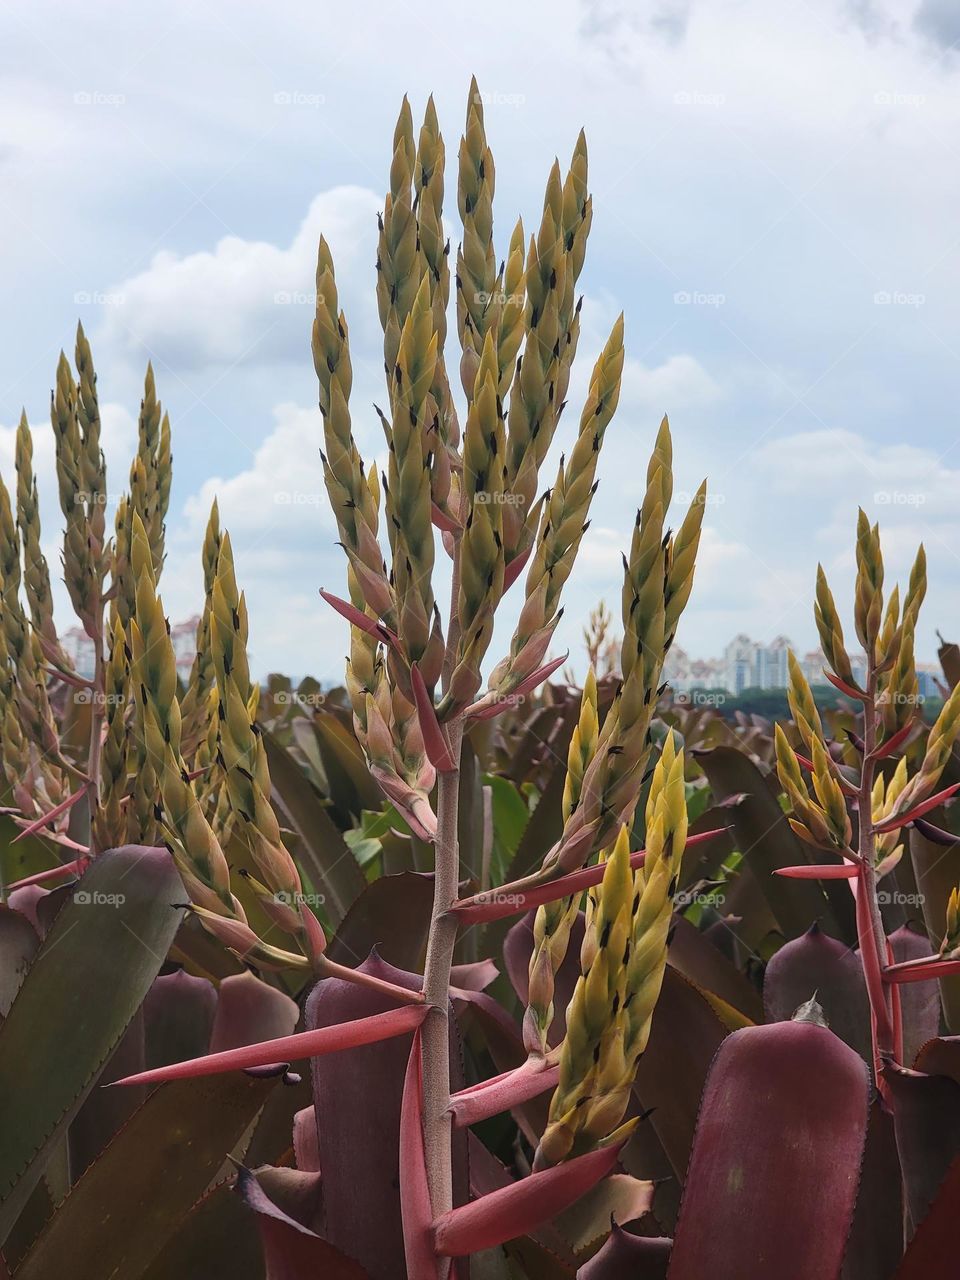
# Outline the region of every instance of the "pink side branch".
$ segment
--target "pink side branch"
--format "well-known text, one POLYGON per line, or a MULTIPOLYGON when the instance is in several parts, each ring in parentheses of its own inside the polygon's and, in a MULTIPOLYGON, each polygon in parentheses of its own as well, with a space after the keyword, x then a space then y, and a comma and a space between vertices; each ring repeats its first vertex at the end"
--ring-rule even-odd
POLYGON ((74 861, 62 864, 31 875, 14 882, 8 886, 8 892, 33 885, 42 884, 49 880, 56 879, 70 875, 80 875, 86 868, 90 858, 83 857, 74 861))
POLYGON ((53 809, 31 822, 21 830, 12 842, 12 844, 39 831, 67 812, 85 796, 90 788, 90 783, 83 786, 69 796, 53 809))
POLYGON ((439 772, 446 773, 455 771, 457 766, 451 755, 449 747, 439 723, 434 703, 417 664, 413 663, 410 669, 411 682, 420 728, 425 750, 430 761, 439 772))
POLYGON ((824 674, 828 681, 847 696, 862 702, 866 701, 867 697, 865 692, 845 682, 824 668, 824 674))
POLYGON ((885 758, 892 754, 902 745, 906 742, 914 728, 915 721, 912 717, 903 727, 875 749, 873 753, 873 759, 877 760, 885 758))
POLYGON ((518 685, 512 693, 503 696, 488 694, 467 710, 466 717, 478 719, 490 719, 519 704, 526 696, 547 679, 567 660, 568 652, 539 668, 518 685))
POLYGON ((888 983, 897 985, 942 978, 960 972, 960 959, 943 959, 935 957, 925 957, 917 960, 888 965, 883 971, 883 980, 888 983))
POLYGON ((499 1188, 467 1204, 443 1214, 433 1224, 435 1251, 442 1256, 466 1256, 529 1233, 544 1222, 555 1218, 614 1169, 624 1142, 591 1152, 549 1169, 533 1173, 506 1187, 499 1188))
POLYGON ((351 624, 380 640, 389 644, 399 652, 403 651, 398 637, 380 621, 372 618, 349 602, 344 600, 321 588, 319 595, 351 624))
POLYGON ((431 502, 431 515, 432 523, 442 531, 454 534, 462 533, 463 530, 461 524, 446 513, 442 509, 436 502, 431 502))
MULTIPOLYGON (((455 916, 459 925, 481 923, 523 913, 535 907, 567 897, 600 883, 604 872, 603 864, 595 864, 557 878, 524 888, 520 882, 459 900, 450 908, 450 914, 455 916)), ((688 836, 685 847, 690 847, 727 833, 726 827, 688 836)), ((646 850, 641 850, 631 854, 631 867, 636 870, 643 865, 646 850)))
POLYGON ((798 879, 856 879, 859 874, 859 867, 851 863, 842 863, 838 864, 813 864, 776 868, 773 874, 787 878, 798 879))
POLYGON ((938 807, 955 794, 960 787, 960 783, 956 783, 934 794, 902 814, 895 814, 874 825, 874 833, 883 834, 905 826, 915 819, 938 807))
POLYGON ((423 1004, 406 1006, 352 1021, 207 1055, 128 1076, 114 1083, 118 1085, 159 1083, 170 1080, 197 1077, 319 1056, 369 1044, 407 1034, 421 1025, 428 1010, 423 1004))
POLYGON ((559 1075, 559 1066, 544 1059, 531 1058, 514 1070, 452 1096, 450 1109, 453 1115, 455 1127, 464 1128, 500 1113, 540 1095, 556 1086, 559 1075))

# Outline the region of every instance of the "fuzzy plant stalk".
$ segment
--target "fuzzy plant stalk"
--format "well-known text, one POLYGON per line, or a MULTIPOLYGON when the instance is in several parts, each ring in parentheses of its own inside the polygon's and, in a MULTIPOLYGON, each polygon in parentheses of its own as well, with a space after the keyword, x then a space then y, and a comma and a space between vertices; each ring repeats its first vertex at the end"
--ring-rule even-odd
MULTIPOLYGON (((424 1174, 434 1221, 452 1211, 449 989, 458 931, 489 904, 459 898, 458 807, 462 743, 469 726, 521 702, 565 660, 547 656, 562 613, 561 596, 588 526, 602 444, 618 403, 624 357, 622 317, 618 318, 596 362, 568 455, 560 459, 554 483, 537 497, 541 471, 560 421, 580 332, 577 287, 592 218, 585 138, 578 137, 566 178, 555 161, 548 176, 540 225, 525 247, 522 223, 516 223, 499 270, 493 231, 495 168, 486 136, 482 96, 472 82, 457 166, 457 204, 462 226, 455 279, 460 394, 452 389, 445 346, 450 246, 441 240, 445 152, 431 99, 418 137, 405 99, 394 131, 390 183, 379 224, 377 298, 382 327, 386 399, 378 414, 387 443, 387 463, 380 478, 365 466, 355 439, 350 407, 352 376, 348 326, 339 301, 331 247, 319 242, 313 354, 319 385, 325 484, 347 562, 348 599, 321 592, 352 627, 346 678, 357 736, 376 780, 417 836, 435 845, 434 898, 423 985, 426 1010, 418 1042, 424 1174), (501 600, 516 585, 520 611, 504 656, 493 665, 483 691, 483 670, 501 600), (442 621, 433 593, 434 560, 441 550, 451 559, 451 606, 442 621)), ((555 902, 544 930, 546 968, 561 963, 568 933, 558 922, 575 910, 580 893, 565 887, 565 877, 598 855, 633 819, 650 750, 649 729, 667 651, 690 590, 704 504, 702 488, 675 535, 664 523, 672 492, 672 445, 664 418, 648 469, 646 490, 625 567, 620 690, 602 727, 596 722, 594 684, 563 808, 564 835, 531 879, 555 902)), ((532 1055, 546 1068, 545 1021, 552 978, 542 964, 543 999, 528 1019, 532 1055)))

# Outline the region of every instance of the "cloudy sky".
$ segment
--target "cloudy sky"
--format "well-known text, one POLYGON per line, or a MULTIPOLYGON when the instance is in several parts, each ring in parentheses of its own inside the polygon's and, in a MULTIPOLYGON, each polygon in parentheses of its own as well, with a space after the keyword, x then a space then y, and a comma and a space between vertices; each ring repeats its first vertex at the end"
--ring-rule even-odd
POLYGON ((336 678, 346 643, 343 626, 320 607, 318 587, 340 588, 344 573, 321 495, 319 415, 309 345, 316 243, 322 230, 332 247, 354 350, 354 431, 369 456, 384 447, 371 402, 382 395, 373 262, 394 121, 404 91, 418 119, 432 89, 451 157, 456 151, 471 73, 478 75, 497 172, 498 252, 518 213, 534 228, 553 156, 566 163, 581 124, 587 128, 595 214, 585 270, 580 366, 557 452, 573 432, 589 368, 619 310, 625 310, 627 359, 620 409, 606 440, 593 524, 569 589, 562 642, 579 657, 579 630, 588 609, 603 595, 618 609, 619 550, 626 545, 647 455, 663 411, 672 418, 679 498, 707 474, 712 489, 697 584, 678 639, 691 654, 711 656, 738 630, 766 640, 783 631, 803 649, 815 643, 810 601, 818 558, 848 602, 857 504, 881 521, 889 574, 905 574, 918 540, 927 543, 931 584, 918 654, 933 657, 936 630, 960 636, 960 51, 960 11, 951 0, 661 0, 489 0, 471 7, 278 1, 269 5, 177 0, 151 5, 6 0, 0 45, 0 224, 5 264, 0 376, 0 470, 12 476, 12 433, 23 404, 34 425, 51 562, 57 557, 48 396, 57 355, 80 317, 94 344, 114 495, 126 478, 145 363, 151 358, 173 425, 175 473, 164 596, 174 622, 198 608, 200 539, 212 496, 219 495, 250 604, 253 667, 336 678))

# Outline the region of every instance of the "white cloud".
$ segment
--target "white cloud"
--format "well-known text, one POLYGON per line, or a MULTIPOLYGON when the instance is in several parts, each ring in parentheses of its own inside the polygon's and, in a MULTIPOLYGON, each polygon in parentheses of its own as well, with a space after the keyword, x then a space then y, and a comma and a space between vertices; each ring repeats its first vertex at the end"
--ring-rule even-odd
POLYGON ((349 280, 359 263, 368 268, 376 253, 376 212, 382 202, 372 191, 356 186, 341 186, 317 195, 288 247, 232 235, 222 238, 213 250, 181 255, 167 249, 157 253, 146 270, 111 287, 114 304, 105 309, 104 335, 109 343, 138 353, 143 346, 174 368, 243 364, 284 359, 309 360, 309 334, 315 302, 316 254, 321 232, 332 246, 338 278, 349 280))

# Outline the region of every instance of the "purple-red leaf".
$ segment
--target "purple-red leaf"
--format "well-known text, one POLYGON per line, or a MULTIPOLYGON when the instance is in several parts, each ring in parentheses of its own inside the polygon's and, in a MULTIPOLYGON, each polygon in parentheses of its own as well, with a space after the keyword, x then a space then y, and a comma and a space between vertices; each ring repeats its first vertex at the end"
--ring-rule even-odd
POLYGON ((367 1017, 311 1031, 301 1032, 260 1043, 221 1052, 137 1074, 115 1082, 119 1085, 159 1083, 167 1080, 189 1078, 330 1054, 374 1043, 409 1033, 421 1023, 427 1012, 426 1005, 411 1005, 392 1009, 367 1017))
POLYGON ((498 967, 492 959, 488 958, 479 961, 466 963, 452 966, 450 974, 450 985, 459 989, 477 991, 483 991, 495 981, 499 974, 498 967))
POLYGON ((357 1262, 340 1252, 318 1234, 321 1216, 321 1175, 283 1168, 266 1167, 255 1171, 239 1168, 235 1188, 243 1203, 255 1213, 264 1255, 265 1280, 305 1280, 309 1277, 322 1276, 327 1280, 368 1280, 367 1272, 357 1262))
POLYGON ((845 682, 831 672, 824 669, 824 674, 828 681, 847 696, 857 700, 863 701, 864 696, 863 691, 857 689, 855 685, 849 684, 845 682))
POLYGON ((542 1223, 551 1219, 568 1207, 614 1168, 623 1143, 588 1153, 555 1167, 532 1174, 507 1187, 495 1191, 441 1216, 433 1226, 436 1253, 446 1256, 465 1256, 529 1233, 542 1223))
POLYGON ((897 1144, 903 1176, 907 1214, 912 1233, 926 1215, 951 1164, 960 1153, 960 1084, 946 1075, 930 1075, 897 1067, 891 1063, 885 1066, 884 1075, 893 1110, 897 1144))
POLYGON ((565 653, 558 658, 538 668, 517 685, 513 691, 505 695, 498 695, 490 702, 483 698, 466 711, 467 717, 482 720, 493 718, 505 711, 521 703, 525 697, 547 679, 566 661, 569 654, 565 653))
MULTIPOLYGON (((224 978, 220 984, 216 1011, 208 1049, 213 1053, 292 1035, 299 1017, 299 1009, 295 1001, 281 991, 267 984, 248 971, 224 978)), ((282 1059, 290 1059, 292 1055, 284 1054, 282 1059)))
POLYGON ((831 1030, 869 1063, 872 1059, 870 1011, 861 963, 855 953, 814 924, 802 937, 788 942, 775 953, 768 963, 764 974, 763 995, 766 1021, 770 1023, 790 1021, 799 1006, 815 997, 831 1030))
POLYGON ((666 1280, 672 1245, 672 1240, 668 1238, 648 1238, 633 1235, 614 1222, 607 1240, 593 1258, 578 1270, 578 1280, 666 1280))
MULTIPOLYGON (((900 993, 903 1046, 902 1064, 912 1066, 923 1045, 938 1035, 940 1024, 940 997, 938 983, 932 979, 927 982, 917 981, 904 986, 900 993)), ((933 959, 933 950, 925 933, 921 934, 904 925, 889 936, 889 942, 896 963, 933 959)))
POLYGON ((293 1127, 293 1143, 296 1166, 299 1170, 309 1172, 320 1172, 318 1137, 315 1109, 312 1105, 295 1112, 293 1127))
POLYGON ((854 1207, 867 1126, 868 1078, 864 1061, 831 1032, 816 1023, 797 1021, 740 1030, 728 1037, 717 1054, 704 1093, 670 1265, 670 1280, 766 1280, 779 1275, 794 1280, 837 1280, 854 1207))
POLYGON ((954 1280, 956 1273, 956 1226, 960 1209, 960 1157, 951 1166, 941 1186, 935 1202, 919 1227, 905 1254, 902 1262, 895 1274, 894 1280, 954 1280))
MULTIPOLYGON (((356 1050, 348 1056, 338 1055, 314 1059, 311 1066, 320 1166, 327 1178, 324 1194, 324 1236, 339 1249, 358 1259, 374 1280, 393 1280, 402 1269, 404 1240, 399 1191, 401 1166, 400 1135, 404 1080, 416 1027, 410 1027, 405 1035, 356 1050)), ((391 1001, 382 993, 334 977, 316 983, 305 1004, 306 1026, 316 1029, 389 1008, 391 1001)), ((409 989, 419 989, 423 979, 416 973, 399 970, 372 953, 360 967, 364 972, 409 989)), ((454 1204, 467 1198, 465 1134, 454 1135, 454 1204)), ((451 1042, 450 1079, 455 1090, 463 1082, 459 1044, 451 1042)))

